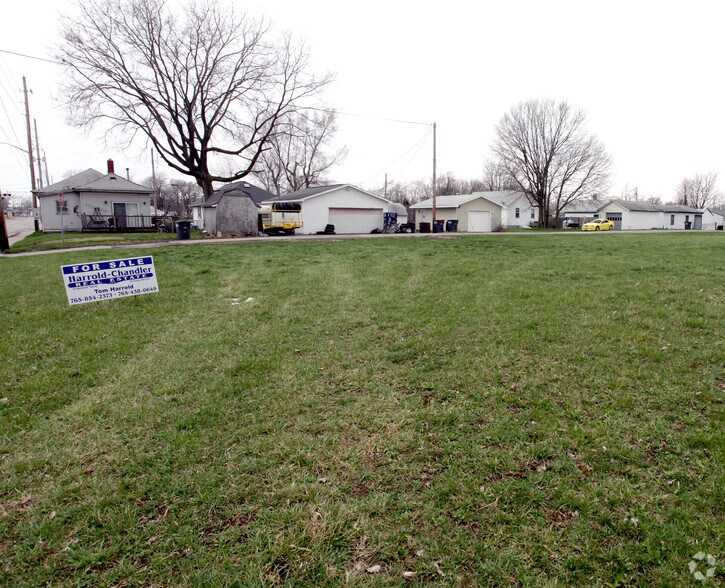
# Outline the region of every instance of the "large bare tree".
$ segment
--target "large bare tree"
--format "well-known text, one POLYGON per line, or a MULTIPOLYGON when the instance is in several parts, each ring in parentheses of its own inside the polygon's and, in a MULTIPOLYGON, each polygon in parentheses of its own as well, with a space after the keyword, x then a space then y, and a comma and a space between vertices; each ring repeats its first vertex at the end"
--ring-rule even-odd
POLYGON ((552 100, 530 100, 519 103, 503 116, 496 127, 496 137, 491 149, 515 186, 528 193, 538 209, 541 226, 546 227, 550 216, 558 218, 562 209, 573 200, 598 194, 607 189, 611 160, 601 141, 586 130, 584 113, 579 110, 573 110, 567 102, 556 102, 552 100))
POLYGON ((347 148, 343 147, 333 152, 332 141, 337 130, 335 113, 331 111, 308 110, 290 113, 280 120, 275 133, 271 135, 266 149, 259 158, 255 174, 261 181, 267 190, 278 195, 316 185, 324 181, 331 168, 342 161, 347 153, 347 148))
POLYGON ((700 209, 704 209, 714 205, 720 195, 716 189, 717 173, 698 173, 694 177, 683 179, 678 186, 676 191, 678 204, 685 205, 700 209))
POLYGON ((307 53, 303 44, 296 44, 289 35, 278 35, 265 23, 221 6, 213 0, 172 8, 163 0, 78 0, 76 16, 62 16, 59 57, 66 66, 67 76, 63 94, 71 122, 88 128, 101 121, 130 144, 139 134, 145 137, 170 167, 193 178, 207 197, 213 192, 213 182, 228 182, 240 179, 251 173, 279 123, 303 101, 318 94, 331 81, 329 76, 317 78, 309 74, 307 53), (231 157, 236 159, 236 168, 222 173, 215 171, 216 160, 231 157))

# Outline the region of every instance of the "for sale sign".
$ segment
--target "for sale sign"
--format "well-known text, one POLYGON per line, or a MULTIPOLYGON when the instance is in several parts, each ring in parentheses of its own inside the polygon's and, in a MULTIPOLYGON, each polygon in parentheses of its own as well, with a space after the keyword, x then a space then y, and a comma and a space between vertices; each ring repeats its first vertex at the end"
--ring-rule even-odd
POLYGON ((156 273, 152 256, 94 262, 61 266, 62 273, 69 302, 72 305, 103 300, 158 292, 158 287, 156 273))

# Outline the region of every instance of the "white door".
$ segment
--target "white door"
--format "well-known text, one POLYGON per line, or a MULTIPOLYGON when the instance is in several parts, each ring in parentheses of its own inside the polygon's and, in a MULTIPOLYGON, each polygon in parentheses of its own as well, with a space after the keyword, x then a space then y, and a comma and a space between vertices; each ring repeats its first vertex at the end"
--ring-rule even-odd
POLYGON ((491 232, 491 211, 468 211, 468 232, 491 232))
POLYGON ((329 224, 335 225, 335 232, 339 234, 356 234, 369 233, 376 228, 383 229, 383 209, 329 208, 329 224))

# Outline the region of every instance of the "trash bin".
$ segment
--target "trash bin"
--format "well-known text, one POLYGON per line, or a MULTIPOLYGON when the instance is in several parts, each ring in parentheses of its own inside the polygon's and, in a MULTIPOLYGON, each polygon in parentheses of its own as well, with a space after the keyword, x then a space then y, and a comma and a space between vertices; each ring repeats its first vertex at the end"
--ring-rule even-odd
POLYGON ((692 222, 690 221, 685 221, 684 226, 685 226, 685 230, 690 230, 692 225, 692 222))
POLYGON ((420 233, 430 233, 431 231, 431 224, 428 222, 420 222, 419 225, 419 229, 420 233))
POLYGON ((433 232, 436 233, 440 233, 444 232, 445 221, 442 219, 438 219, 440 220, 436 220, 433 226, 433 232))
POLYGON ((458 221, 457 219, 453 220, 447 220, 446 223, 446 231, 449 232, 457 232, 458 225, 458 221))
POLYGON ((180 220, 176 222, 177 240, 186 240, 190 239, 191 225, 193 221, 187 220, 180 220))

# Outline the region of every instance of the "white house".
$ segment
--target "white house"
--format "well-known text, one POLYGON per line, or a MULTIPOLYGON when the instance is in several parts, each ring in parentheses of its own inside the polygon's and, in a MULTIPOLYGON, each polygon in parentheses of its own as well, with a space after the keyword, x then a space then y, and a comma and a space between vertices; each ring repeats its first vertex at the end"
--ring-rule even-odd
POLYGON ((303 228, 296 231, 302 234, 314 234, 324 231, 327 225, 334 225, 336 234, 370 233, 373 229, 382 229, 384 225, 384 212, 396 212, 396 208, 386 199, 368 192, 349 184, 337 184, 303 189, 263 202, 270 205, 274 202, 293 202, 301 204, 302 210, 303 228))
POLYGON ((703 215, 704 211, 686 206, 674 205, 659 205, 641 201, 628 201, 615 199, 601 205, 597 211, 597 217, 612 220, 615 224, 615 228, 624 230, 643 229, 684 229, 689 228, 700 231, 703 227, 703 215))
POLYGON ((703 216, 703 230, 716 230, 719 226, 721 231, 725 223, 725 209, 719 208, 709 208, 704 211, 703 216))
POLYGON ((489 200, 498 203, 501 207, 501 226, 505 228, 508 227, 531 227, 533 223, 538 223, 539 217, 539 211, 536 205, 525 192, 519 191, 508 190, 506 191, 495 191, 477 192, 473 194, 483 195, 489 200))
MULTIPOLYGON (((443 221, 445 225, 449 221, 457 221, 457 232, 490 232, 497 227, 501 226, 504 208, 499 202, 487 197, 488 192, 478 192, 473 194, 463 195, 448 195, 436 197, 436 221, 443 221)), ((416 220, 420 223, 432 223, 433 217, 433 202, 431 198, 415 204, 410 208, 416 211, 416 220)))
POLYGON ((113 161, 108 159, 108 170, 105 175, 91 168, 48 186, 36 190, 39 203, 39 211, 42 230, 47 232, 94 230, 94 231, 117 230, 136 230, 153 229, 151 221, 151 202, 153 191, 149 188, 127 180, 115 173, 113 161))

